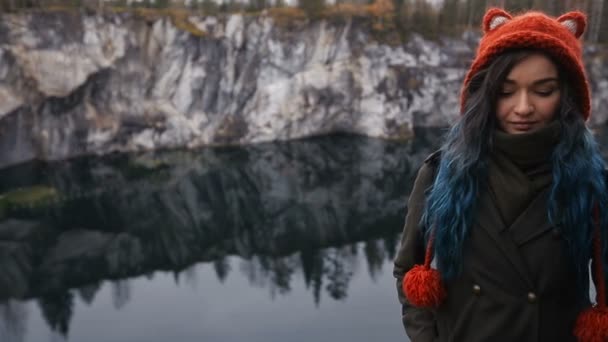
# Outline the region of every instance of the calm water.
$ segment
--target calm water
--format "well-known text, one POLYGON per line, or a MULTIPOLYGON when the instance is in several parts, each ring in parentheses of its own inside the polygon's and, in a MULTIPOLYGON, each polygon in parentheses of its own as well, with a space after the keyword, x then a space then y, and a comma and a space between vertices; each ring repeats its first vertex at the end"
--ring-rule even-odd
POLYGON ((407 341, 401 325, 391 267, 405 213, 405 205, 416 170, 426 156, 437 147, 441 130, 420 131, 413 141, 397 143, 351 136, 338 136, 237 148, 217 148, 186 152, 170 152, 77 159, 66 162, 47 164, 33 163, 0 171, 0 194, 23 188, 45 199, 35 202, 14 201, 0 208, 0 341, 247 341, 407 341))
MULTIPOLYGON (((80 159, 50 164, 32 163, 0 171, 0 194, 24 188, 28 201, 0 199, 0 342, 77 341, 98 342, 233 341, 408 341, 401 325, 391 269, 406 209, 405 205, 415 173, 424 158, 438 146, 441 130, 418 131, 414 141, 397 143, 351 136, 337 136, 236 148, 213 148, 189 152, 165 152, 80 159)), ((608 134, 600 132, 601 145, 606 147, 608 134)))

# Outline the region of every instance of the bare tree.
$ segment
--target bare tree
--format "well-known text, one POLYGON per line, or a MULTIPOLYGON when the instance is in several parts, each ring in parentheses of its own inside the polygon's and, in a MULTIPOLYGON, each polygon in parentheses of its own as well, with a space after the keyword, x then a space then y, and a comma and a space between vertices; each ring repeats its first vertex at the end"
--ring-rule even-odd
POLYGON ((604 5, 603 8, 603 12, 601 16, 600 15, 599 30, 598 42, 600 42, 604 43, 608 42, 608 22, 607 22, 602 19, 608 18, 608 5, 604 5))
POLYGON ((592 43, 597 43, 598 41, 602 19, 603 10, 604 4, 604 0, 594 0, 591 5, 590 17, 589 24, 589 29, 587 37, 588 41, 592 43))
POLYGON ((16 8, 16 0, 0 0, 0 11, 5 12, 11 12, 15 10, 16 8))
POLYGON ((299 7, 303 9, 308 15, 313 17, 317 16, 321 14, 325 6, 325 1, 323 0, 299 0, 297 1, 298 7, 299 7))

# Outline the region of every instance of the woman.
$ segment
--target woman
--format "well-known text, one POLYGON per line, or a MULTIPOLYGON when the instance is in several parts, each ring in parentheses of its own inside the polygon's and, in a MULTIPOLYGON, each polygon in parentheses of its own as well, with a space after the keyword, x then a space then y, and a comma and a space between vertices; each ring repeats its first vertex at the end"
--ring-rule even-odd
POLYGON ((427 159, 420 169, 408 202, 408 213, 394 271, 400 300, 403 305, 403 323, 412 342, 439 341, 608 341, 608 313, 605 308, 604 263, 595 261, 606 260, 608 240, 606 236, 607 200, 603 162, 594 138, 584 124, 590 114, 589 87, 581 59, 582 55, 579 39, 585 29, 586 19, 581 12, 571 12, 556 19, 537 12, 530 12, 514 17, 501 9, 490 9, 484 16, 482 37, 476 57, 465 79, 461 96, 461 118, 450 131, 442 148, 427 159), (594 279, 599 289, 597 307, 592 307, 589 295, 589 260, 593 260, 594 279), (438 270, 429 268, 433 257, 438 270))

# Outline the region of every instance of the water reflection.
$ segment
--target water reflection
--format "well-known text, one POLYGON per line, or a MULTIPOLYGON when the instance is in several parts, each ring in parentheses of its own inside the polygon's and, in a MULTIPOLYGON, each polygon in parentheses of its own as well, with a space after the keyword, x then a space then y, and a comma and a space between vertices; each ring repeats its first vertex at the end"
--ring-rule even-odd
POLYGON ((11 341, 20 342, 24 340, 23 338, 25 334, 26 330, 25 324, 28 318, 29 313, 26 306, 19 302, 14 300, 8 300, 0 305, 0 340, 5 341, 11 341))
POLYGON ((186 282, 195 288, 199 286, 196 265, 211 264, 218 281, 225 282, 235 271, 244 276, 249 286, 266 288, 271 298, 289 294, 300 277, 316 306, 325 298, 341 301, 347 300, 351 281, 364 259, 371 280, 377 279, 383 266, 394 257, 403 218, 405 202, 417 167, 436 146, 441 130, 419 131, 414 141, 399 143, 348 136, 337 136, 281 143, 264 144, 243 148, 218 148, 189 152, 170 152, 82 159, 59 163, 25 165, 0 172, 0 191, 6 193, 17 186, 27 188, 36 185, 52 189, 56 196, 37 203, 5 203, 0 229, 0 331, 2 341, 22 341, 28 316, 24 301, 34 300, 49 327, 60 335, 69 336, 76 300, 92 306, 104 283, 110 283, 114 309, 120 310, 127 306, 135 293, 130 280, 146 277, 153 283, 157 271, 171 271, 176 284, 186 282))

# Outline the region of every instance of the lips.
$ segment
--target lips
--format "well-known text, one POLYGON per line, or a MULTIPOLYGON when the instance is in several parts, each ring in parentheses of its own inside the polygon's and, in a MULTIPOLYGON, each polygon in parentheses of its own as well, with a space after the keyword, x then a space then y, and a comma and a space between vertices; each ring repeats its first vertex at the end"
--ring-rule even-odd
POLYGON ((531 125, 536 123, 538 121, 521 121, 519 122, 509 122, 510 124, 519 125, 531 125))
POLYGON ((510 125, 515 129, 521 131, 526 131, 531 129, 536 123, 535 121, 526 121, 524 122, 510 122, 510 125))

